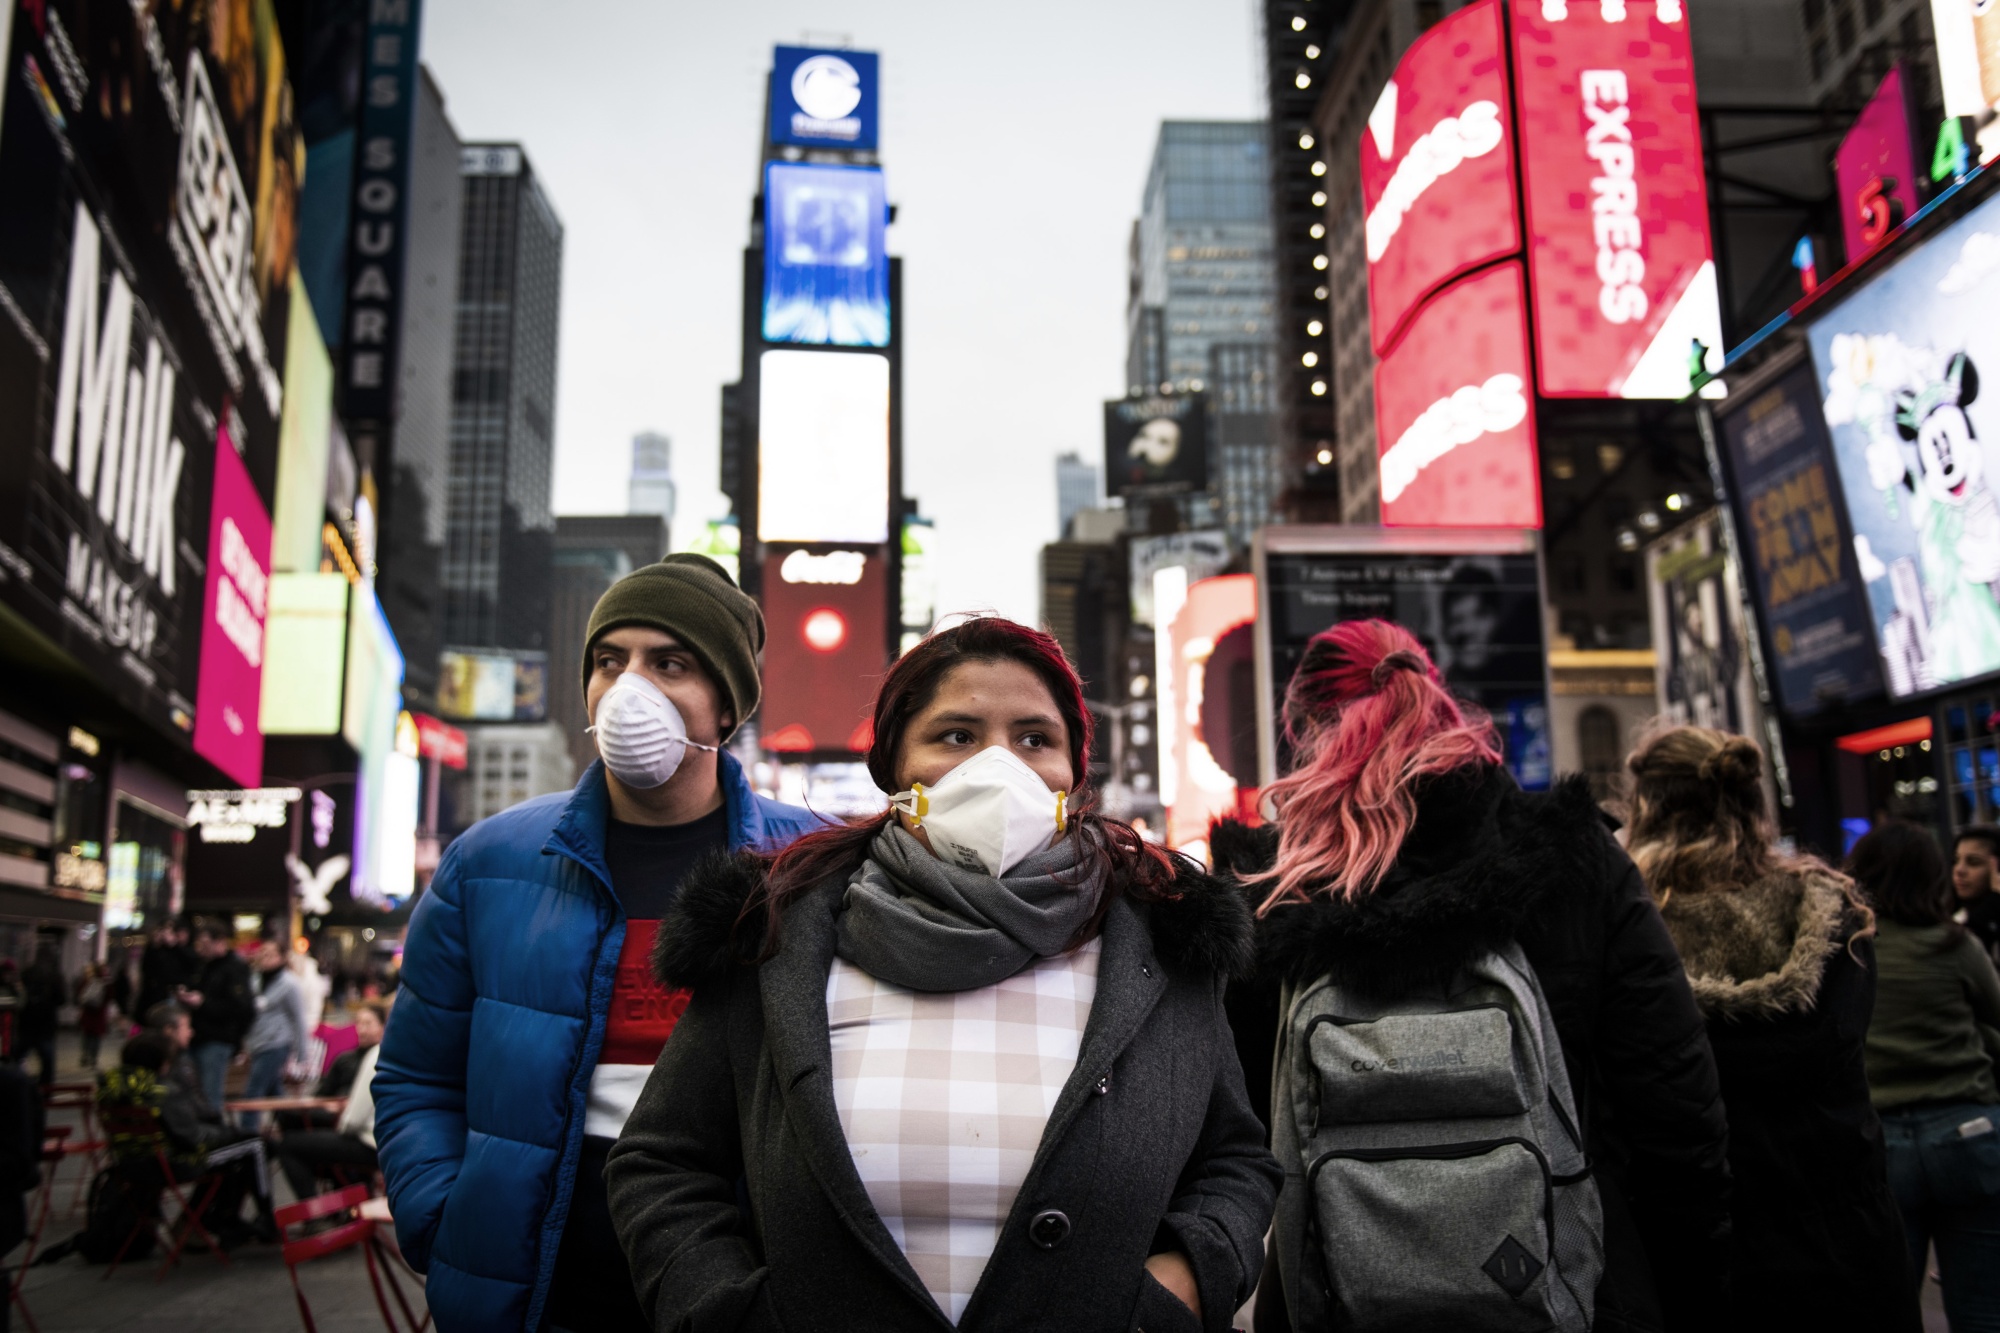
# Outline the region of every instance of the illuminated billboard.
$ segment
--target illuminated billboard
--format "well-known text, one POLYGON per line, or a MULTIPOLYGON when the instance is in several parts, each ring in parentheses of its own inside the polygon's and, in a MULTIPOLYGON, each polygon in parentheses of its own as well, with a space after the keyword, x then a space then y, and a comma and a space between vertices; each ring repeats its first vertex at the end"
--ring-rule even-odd
POLYGON ((318 569, 328 500, 327 480, 332 433, 333 365, 323 341, 302 280, 295 274, 292 280, 291 307, 275 501, 272 508, 271 566, 274 570, 305 571, 318 569))
POLYGON ((349 582, 343 573, 278 573, 273 574, 269 586, 264 669, 261 690, 261 730, 267 735, 332 735, 340 732, 347 630, 349 582))
POLYGON ((1841 518, 1838 485, 1812 368, 1799 365, 1769 384, 1737 394, 1716 415, 1719 451, 1728 471, 1727 487, 1743 559, 1764 634, 1767 670, 1781 706, 1792 715, 1805 715, 1875 694, 1880 690, 1880 669, 1870 636, 1868 612, 1854 549, 1841 518))
POLYGON ((1982 374, 2000 363, 2000 199, 1988 199, 1814 318, 1808 331, 1824 419, 1829 429, 1861 580, 1865 581, 1890 694, 1899 699, 2000 671, 2000 401, 1982 374))
POLYGON ((1209 401, 1205 393, 1152 395, 1105 402, 1105 474, 1107 495, 1141 498, 1182 494, 1203 489, 1208 485, 1208 429, 1209 401))
POLYGON ((1176 607, 1160 606, 1162 652, 1158 656, 1158 715, 1161 728, 1159 794, 1167 813, 1167 845, 1201 852, 1213 819, 1248 815, 1254 807, 1257 786, 1254 671, 1255 580, 1249 574, 1207 578, 1186 585, 1176 607))
POLYGON ((263 744, 260 716, 270 576, 271 522, 225 430, 217 441, 206 567, 203 623, 193 747, 235 781, 252 788, 262 782, 263 744))
POLYGON ((1506 61, 1498 0, 1479 0, 1425 31, 1405 54, 1371 112, 1359 148, 1372 341, 1377 354, 1383 352, 1422 298, 1458 274, 1520 249, 1506 61))
POLYGON ((454 720, 502 722, 539 721, 547 716, 547 653, 446 649, 441 653, 438 698, 439 713, 454 720))
POLYGON ((1722 353, 1719 295, 1710 244, 1708 202, 1686 7, 1680 0, 1623 0, 1619 3, 1553 5, 1542 0, 1509 0, 1540 392, 1551 397, 1685 398, 1691 391, 1690 348, 1700 341, 1710 370, 1720 369, 1722 353))
POLYGON ((772 144, 869 150, 878 147, 879 56, 872 52, 781 46, 776 47, 770 85, 769 127, 772 144))
POLYGON ((1292 757, 1281 733, 1281 707, 1286 689, 1313 636, 1342 621, 1373 618, 1394 621, 1420 640, 1453 692, 1477 705, 1492 718, 1507 768, 1524 790, 1547 790, 1553 779, 1543 608, 1535 535, 1519 531, 1315 527, 1261 529, 1252 553, 1260 600, 1257 624, 1260 774, 1267 783, 1291 769, 1292 757))
POLYGON ((1970 118, 1977 129, 1977 145, 1966 145, 1970 154, 1987 163, 2000 157, 2000 120, 1986 114, 2000 106, 2000 7, 1991 0, 1931 0, 1935 47, 1944 114, 1952 118, 1970 118))
POLYGON ((766 553, 763 575, 763 607, 768 629, 764 657, 764 693, 759 715, 761 745, 769 752, 799 755, 867 751, 872 739, 870 710, 888 659, 888 554, 881 546, 824 551, 772 548, 766 553))
POLYGON ((890 342, 889 264, 886 248, 887 201, 883 176, 878 168, 775 163, 767 165, 764 200, 764 277, 762 335, 766 342, 885 348, 890 342))
POLYGON ((392 743, 397 715, 400 709, 404 659, 371 585, 364 583, 353 585, 348 622, 347 662, 343 691, 341 734, 354 750, 365 753, 371 745, 386 747, 392 743))
POLYGON ((758 538, 765 542, 882 544, 888 540, 889 511, 890 369, 888 357, 864 353, 833 354, 772 349, 761 354, 759 375, 758 538))
POLYGON ((1918 208, 1916 168, 1907 89, 1902 65, 1892 67, 1841 143, 1833 160, 1848 263, 1862 258, 1918 208))
POLYGON ((1521 265, 1512 260, 1459 280, 1425 304, 1374 372, 1382 523, 1392 526, 1539 527, 1542 520, 1521 265))

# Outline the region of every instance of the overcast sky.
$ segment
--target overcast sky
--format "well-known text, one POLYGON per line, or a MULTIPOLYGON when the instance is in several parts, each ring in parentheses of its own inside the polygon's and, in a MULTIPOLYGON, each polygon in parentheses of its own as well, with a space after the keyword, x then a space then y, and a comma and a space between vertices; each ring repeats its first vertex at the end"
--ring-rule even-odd
POLYGON ((837 38, 882 55, 882 157, 899 221, 889 230, 890 251, 904 257, 906 488, 939 524, 942 611, 990 608, 1029 621, 1037 615, 1036 551, 1056 535, 1053 457, 1066 449, 1101 454, 1101 400, 1123 394, 1126 247, 1160 120, 1259 118, 1255 0, 1033 0, 969 8, 891 0, 753 0, 725 5, 653 0, 429 0, 423 48, 462 138, 521 140, 566 228, 555 491, 558 513, 621 512, 632 434, 658 428, 672 437, 681 496, 676 546, 727 506, 716 487, 719 389, 739 372, 741 256, 757 181, 764 84, 773 44, 837 38))

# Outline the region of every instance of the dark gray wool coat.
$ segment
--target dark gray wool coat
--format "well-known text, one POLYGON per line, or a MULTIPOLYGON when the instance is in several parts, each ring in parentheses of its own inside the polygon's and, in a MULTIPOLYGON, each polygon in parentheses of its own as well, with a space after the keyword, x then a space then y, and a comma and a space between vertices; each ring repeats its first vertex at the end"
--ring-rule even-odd
MULTIPOLYGON (((755 918, 730 933, 764 870, 760 861, 713 859, 691 872, 660 929, 654 966, 665 984, 695 991, 606 1165, 611 1215, 657 1333, 951 1330, 880 1218, 855 1172, 833 1099, 825 992, 845 885, 833 881, 788 908, 777 955, 758 966, 740 960, 759 951, 755 918)), ((1258 1279, 1280 1174, 1247 1098, 1222 1000, 1226 977, 1248 965, 1253 951, 1249 912, 1234 891, 1181 862, 1173 900, 1146 905, 1118 897, 1104 919, 1096 996, 1075 1070, 1060 1095, 1037 1154, 959 1329, 1190 1333, 1198 1327, 1221 1333, 1258 1279), (1181 1250, 1195 1271, 1205 1317, 1200 1321, 1143 1270, 1149 1254, 1181 1250)))

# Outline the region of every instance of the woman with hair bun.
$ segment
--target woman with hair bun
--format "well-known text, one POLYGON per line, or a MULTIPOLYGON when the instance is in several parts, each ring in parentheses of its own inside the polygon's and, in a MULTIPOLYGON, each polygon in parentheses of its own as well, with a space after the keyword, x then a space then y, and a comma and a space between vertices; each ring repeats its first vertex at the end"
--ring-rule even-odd
POLYGON ((1078 1333, 1223 1333, 1256 1284, 1279 1175, 1247 1099, 1222 1001, 1226 979, 1252 962, 1253 923, 1235 890, 1096 812, 1087 774, 1092 725, 1079 680, 1052 636, 1005 620, 982 616, 932 634, 892 666, 877 695, 868 768, 891 805, 881 816, 806 836, 774 858, 745 856, 696 868, 661 925, 654 963, 664 985, 693 995, 607 1162, 610 1209, 642 1302, 657 1330, 1074 1330, 1078 1333))
MULTIPOLYGON (((1525 957, 1558 1043, 1578 1125, 1562 1126, 1587 1157, 1581 1178, 1550 1180, 1557 1189, 1593 1179, 1602 1207, 1602 1258, 1595 1288, 1576 1292, 1594 1330, 1713 1330, 1724 1303, 1729 1192, 1723 1107, 1701 1020, 1655 906, 1580 777, 1546 794, 1523 793, 1507 772, 1489 719, 1453 697, 1417 639, 1388 621, 1347 621, 1314 637, 1286 692, 1283 715, 1298 764, 1267 791, 1277 823, 1258 829, 1218 823, 1211 840, 1217 863, 1244 878, 1260 917, 1257 983, 1231 998, 1233 1012, 1260 1031, 1239 1031, 1239 1049, 1272 1048, 1271 1014, 1283 1015, 1274 1117, 1285 1178, 1271 1250, 1280 1277, 1259 1288, 1258 1329, 1564 1327, 1514 1311, 1510 1322, 1484 1323, 1435 1276, 1449 1269, 1469 1300, 1490 1302, 1501 1289, 1529 1301, 1548 1283, 1540 1258, 1542 1224, 1487 1230, 1482 1216, 1460 1244, 1420 1189, 1392 1213, 1318 1205, 1319 1154, 1291 1105, 1314 1081, 1298 1070, 1320 1036, 1290 1037, 1299 990, 1330 981, 1367 1008, 1422 994, 1466 995, 1458 980, 1489 957, 1525 957), (1410 1253, 1410 1263, 1376 1269, 1368 1293, 1330 1277, 1329 1267, 1366 1253, 1410 1253), (1399 1312, 1371 1320, 1362 1305, 1399 1312)), ((1338 1059, 1330 1070, 1465 1066, 1454 1041, 1400 1065, 1338 1059)), ((1512 1201, 1530 1214, 1544 1206, 1540 1177, 1512 1201)), ((1466 1177, 1441 1164, 1436 1178, 1457 1191, 1466 1177)), ((1512 1132, 1467 1128, 1468 1141, 1512 1132)))
POLYGON ((1733 1295, 1727 1329, 1787 1327, 1916 1330, 1921 1321, 1900 1222, 1888 1188, 1882 1127, 1871 1104, 1862 1051, 1875 998, 1874 917, 1849 879, 1813 858, 1774 847, 1762 783, 1763 754, 1752 741, 1725 732, 1681 726, 1645 737, 1627 761, 1632 780, 1628 847, 1671 933, 1707 1027, 1727 1106, 1733 1179, 1733 1295))

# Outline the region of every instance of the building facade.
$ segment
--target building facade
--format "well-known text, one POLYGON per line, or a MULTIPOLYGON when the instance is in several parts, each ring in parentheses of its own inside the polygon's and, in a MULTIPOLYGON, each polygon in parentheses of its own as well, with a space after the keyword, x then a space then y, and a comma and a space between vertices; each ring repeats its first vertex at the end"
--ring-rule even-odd
POLYGON ((1058 510, 1058 536, 1067 537, 1072 520, 1079 511, 1098 505, 1102 487, 1101 469, 1073 451, 1058 455, 1055 464, 1058 510))
POLYGON ((578 771, 596 757, 595 745, 583 732, 588 723, 577 684, 590 614, 605 590, 635 569, 660 560, 667 551, 668 529, 658 513, 603 516, 558 516, 555 529, 551 596, 549 718, 563 736, 578 771))
POLYGON ((445 645, 538 650, 547 648, 554 517, 551 508, 553 434, 564 230, 519 144, 471 144, 461 153, 464 186, 451 424, 446 542, 442 571, 445 645))
POLYGON ((668 436, 655 432, 642 432, 634 437, 632 444, 632 463, 628 483, 627 513, 635 515, 658 515, 670 530, 676 509, 677 489, 673 475, 671 442, 668 436))
POLYGON ((1268 459, 1275 440, 1275 400, 1270 388, 1274 328, 1267 130, 1262 122, 1166 122, 1162 124, 1129 254, 1127 380, 1133 392, 1216 390, 1219 375, 1231 378, 1231 402, 1254 409, 1233 412, 1226 438, 1211 440, 1209 497, 1186 504, 1183 519, 1189 524, 1226 526, 1237 542, 1276 518, 1276 471, 1268 459))

